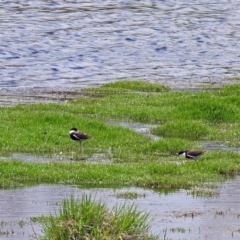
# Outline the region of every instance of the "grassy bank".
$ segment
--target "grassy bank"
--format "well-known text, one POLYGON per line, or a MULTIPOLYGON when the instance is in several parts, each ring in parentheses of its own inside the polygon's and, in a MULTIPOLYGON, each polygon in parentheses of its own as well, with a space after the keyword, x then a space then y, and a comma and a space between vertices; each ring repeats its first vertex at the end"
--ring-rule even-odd
POLYGON ((121 82, 105 85, 101 87, 82 90, 83 98, 76 99, 66 104, 42 104, 10 107, 0 109, 1 131, 0 156, 6 156, 16 153, 21 153, 79 160, 66 163, 27 163, 11 161, 1 161, 0 181, 1 187, 18 186, 22 184, 52 183, 106 185, 114 184, 119 185, 126 184, 152 187, 163 190, 172 190, 182 188, 188 189, 197 186, 197 187, 236 176, 240 170, 240 158, 238 153, 217 151, 208 152, 197 162, 188 161, 184 164, 176 158, 177 152, 183 149, 196 148, 201 149, 201 142, 220 141, 227 145, 238 147, 240 134, 240 85, 228 86, 219 91, 204 91, 196 93, 186 92, 173 92, 164 86, 142 82, 121 82), (152 133, 161 137, 157 142, 146 136, 140 135, 130 129, 111 125, 107 123, 110 118, 116 121, 150 123, 158 126, 152 129, 152 133), (72 141, 68 135, 69 129, 74 126, 94 137, 84 143, 84 153, 81 153, 79 144, 72 141), (107 159, 109 164, 96 163, 92 164, 82 162, 81 159, 90 159, 94 156, 98 156, 98 160, 107 159))

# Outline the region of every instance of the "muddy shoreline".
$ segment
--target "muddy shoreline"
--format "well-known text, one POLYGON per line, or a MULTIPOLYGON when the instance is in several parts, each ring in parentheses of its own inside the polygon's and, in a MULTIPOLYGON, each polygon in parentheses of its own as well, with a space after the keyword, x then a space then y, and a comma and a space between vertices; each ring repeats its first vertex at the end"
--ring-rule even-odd
POLYGON ((82 97, 81 91, 77 91, 73 89, 61 90, 57 90, 46 88, 37 88, 25 89, 21 88, 23 89, 15 89, 1 90, 0 93, 0 106, 12 106, 20 104, 23 105, 27 104, 40 103, 64 103, 72 99, 82 97))
MULTIPOLYGON (((87 97, 81 92, 81 88, 71 87, 67 88, 45 87, 28 87, 30 88, 23 87, 18 88, 0 88, 0 106, 14 106, 19 104, 23 105, 27 104, 42 103, 65 103, 70 100, 83 97, 87 97)), ((204 90, 220 90, 223 86, 233 84, 239 82, 236 80, 226 78, 218 79, 213 78, 213 79, 207 78, 201 82, 197 81, 179 81, 175 80, 169 81, 161 81, 156 83, 165 85, 169 87, 174 91, 185 91, 196 92, 204 90)), ((87 87, 98 87, 102 84, 91 86, 87 87)))

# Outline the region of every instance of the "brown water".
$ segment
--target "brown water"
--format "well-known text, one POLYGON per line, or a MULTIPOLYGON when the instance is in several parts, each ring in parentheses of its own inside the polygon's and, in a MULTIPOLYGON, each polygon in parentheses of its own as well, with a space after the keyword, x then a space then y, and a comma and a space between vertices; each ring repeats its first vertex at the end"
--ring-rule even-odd
POLYGON ((57 88, 63 90, 97 85, 123 79, 144 79, 184 88, 193 84, 226 83, 226 77, 239 76, 240 20, 240 2, 232 0, 207 1, 201 0, 192 1, 186 0, 170 0, 166 1, 150 0, 139 1, 113 0, 104 1, 90 0, 81 1, 51 0, 26 1, 10 0, 0 2, 0 63, 1 67, 0 76, 0 89, 25 89, 31 87, 38 87, 57 88))
POLYGON ((233 181, 229 181, 216 191, 220 194, 216 197, 211 198, 201 197, 194 197, 186 191, 180 191, 175 193, 167 194, 157 193, 151 190, 136 188, 108 189, 79 189, 75 187, 47 185, 41 185, 34 187, 29 187, 22 189, 0 191, 0 219, 1 223, 0 231, 9 233, 0 235, 0 239, 14 240, 31 239, 42 234, 40 225, 35 223, 31 223, 30 217, 35 217, 43 215, 57 214, 60 203, 63 199, 72 195, 76 198, 80 198, 84 194, 91 195, 97 201, 104 201, 110 209, 114 206, 125 203, 130 204, 134 203, 140 211, 148 212, 154 219, 151 225, 151 229, 152 233, 159 236, 160 240, 166 231, 167 239, 185 239, 189 240, 204 239, 219 240, 236 239, 240 239, 240 216, 239 201, 240 191, 239 186, 240 182, 240 178, 233 181), (133 200, 118 198, 117 193, 129 191, 138 193, 142 196, 133 200))

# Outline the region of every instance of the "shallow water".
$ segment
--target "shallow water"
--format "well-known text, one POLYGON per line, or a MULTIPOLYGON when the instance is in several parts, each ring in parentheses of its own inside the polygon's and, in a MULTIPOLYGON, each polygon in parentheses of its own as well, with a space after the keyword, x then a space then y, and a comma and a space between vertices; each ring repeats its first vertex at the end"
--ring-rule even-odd
POLYGON ((239 13, 240 1, 224 0, 207 2, 202 0, 193 1, 179 0, 159 1, 155 0, 137 1, 114 0, 102 1, 67 1, 63 0, 53 1, 40 0, 18 1, 0 1, 0 39, 1 43, 0 52, 0 88, 37 87, 53 87, 64 89, 69 87, 78 88, 97 85, 122 79, 145 79, 162 83, 172 86, 181 86, 185 87, 197 83, 222 83, 226 77, 239 75, 240 17, 239 13))
POLYGON ((239 216, 240 218, 239 202, 240 192, 239 188, 240 178, 233 181, 229 181, 217 190, 219 193, 218 197, 211 198, 201 197, 194 197, 186 191, 181 191, 170 194, 165 194, 153 192, 155 191, 138 188, 106 189, 79 189, 73 186, 69 187, 65 186, 43 185, 21 189, 0 191, 1 226, 0 230, 9 234, 0 235, 0 239, 20 239, 31 239, 42 234, 40 225, 35 223, 30 224, 30 217, 35 217, 43 215, 56 214, 60 203, 63 199, 72 195, 76 198, 80 198, 84 194, 91 195, 97 201, 104 201, 110 209, 117 205, 125 203, 130 204, 134 203, 140 211, 148 212, 154 219, 151 226, 152 233, 161 237, 166 231, 166 236, 170 239, 176 240, 181 239, 193 240, 200 239, 210 239, 215 240, 224 239, 239 239, 240 235, 239 216), (129 191, 138 193, 142 196, 133 200, 118 198, 117 193, 129 191), (21 227, 20 221, 25 224, 21 227))
POLYGON ((141 135, 148 136, 151 140, 156 141, 160 140, 162 138, 155 135, 151 134, 151 129, 158 126, 158 125, 151 124, 147 124, 135 122, 129 121, 122 122, 111 119, 111 120, 106 121, 107 124, 115 126, 119 126, 124 128, 128 128, 141 135))
POLYGON ((236 147, 231 147, 227 146, 224 142, 205 142, 201 144, 204 149, 207 150, 211 151, 214 150, 228 151, 237 152, 235 153, 240 153, 240 148, 236 147))

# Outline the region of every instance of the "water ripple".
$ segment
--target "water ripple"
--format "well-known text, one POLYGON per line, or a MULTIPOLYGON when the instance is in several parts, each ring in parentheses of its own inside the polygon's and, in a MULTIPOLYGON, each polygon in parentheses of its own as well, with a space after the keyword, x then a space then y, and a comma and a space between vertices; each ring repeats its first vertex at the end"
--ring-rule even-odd
POLYGON ((131 1, 112 0, 104 1, 67 1, 63 0, 55 1, 42 0, 38 1, 28 0, 30 1, 1 1, 0 6, 0 56, 1 74, 0 87, 31 87, 40 86, 64 88, 68 86, 77 87, 91 86, 121 79, 145 79, 153 81, 166 83, 172 79, 186 83, 193 82, 202 82, 203 77, 214 77, 218 82, 220 77, 238 76, 239 72, 240 20, 238 10, 240 6, 239 1, 228 1, 224 0, 207 2, 202 0, 194 1, 180 0, 161 1, 153 0, 139 1, 135 0, 131 1))

